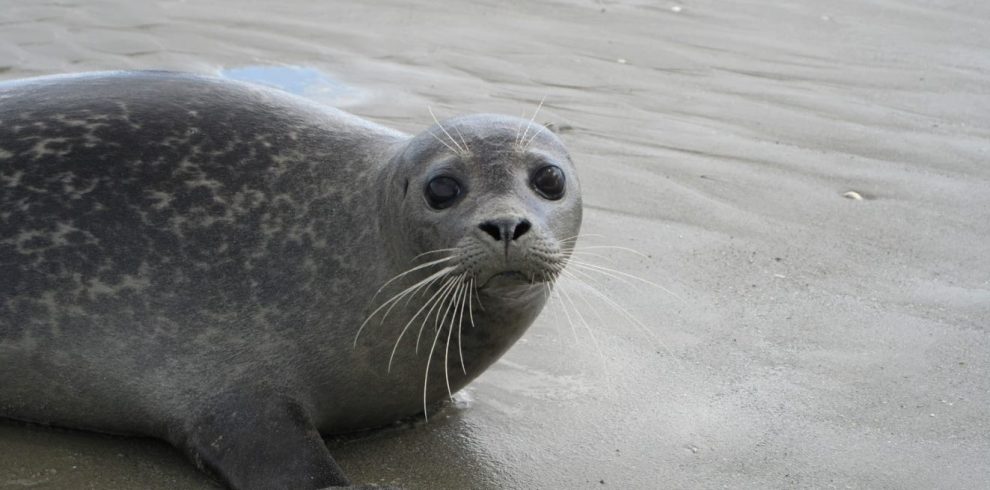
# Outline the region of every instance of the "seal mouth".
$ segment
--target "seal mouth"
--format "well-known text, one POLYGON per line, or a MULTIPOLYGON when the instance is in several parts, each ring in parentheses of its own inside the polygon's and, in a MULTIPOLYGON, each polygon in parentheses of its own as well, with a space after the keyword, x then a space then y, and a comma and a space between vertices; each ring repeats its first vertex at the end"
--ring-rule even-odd
POLYGON ((516 285, 531 284, 535 282, 531 276, 525 274, 521 271, 517 270, 509 270, 496 273, 490 276, 480 287, 481 288, 500 286, 509 286, 516 285))

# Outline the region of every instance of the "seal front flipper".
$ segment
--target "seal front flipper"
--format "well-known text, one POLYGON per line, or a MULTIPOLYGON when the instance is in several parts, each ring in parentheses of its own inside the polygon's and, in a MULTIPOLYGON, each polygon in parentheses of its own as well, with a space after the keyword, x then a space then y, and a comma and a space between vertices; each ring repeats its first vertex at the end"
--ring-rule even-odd
POLYGON ((329 453, 318 431, 301 405, 291 398, 274 394, 256 394, 241 393, 221 395, 203 412, 170 429, 170 441, 189 456, 198 467, 212 472, 231 488, 239 490, 262 489, 316 489, 335 486, 347 486, 351 484, 329 453))

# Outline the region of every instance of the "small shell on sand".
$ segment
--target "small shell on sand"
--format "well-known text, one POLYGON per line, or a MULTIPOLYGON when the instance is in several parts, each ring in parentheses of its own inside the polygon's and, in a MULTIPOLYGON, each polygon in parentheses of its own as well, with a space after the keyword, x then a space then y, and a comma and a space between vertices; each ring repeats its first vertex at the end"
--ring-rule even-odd
POLYGON ((864 200, 863 196, 857 192, 855 191, 848 191, 841 195, 847 199, 858 200, 856 201, 863 200, 864 200))

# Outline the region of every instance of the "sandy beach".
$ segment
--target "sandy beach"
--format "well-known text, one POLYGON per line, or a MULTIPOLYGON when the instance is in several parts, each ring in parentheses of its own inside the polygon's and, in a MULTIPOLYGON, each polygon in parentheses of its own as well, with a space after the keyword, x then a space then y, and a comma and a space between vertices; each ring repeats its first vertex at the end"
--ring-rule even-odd
MULTIPOLYGON (((544 99, 537 121, 557 126, 579 169, 585 203, 584 242, 636 250, 604 249, 594 262, 655 284, 610 274, 560 284, 561 293, 521 341, 496 365, 456 397, 458 402, 428 422, 327 441, 331 452, 353 480, 415 489, 588 488, 807 488, 976 489, 990 487, 990 27, 990 2, 941 0, 737 1, 495 1, 160 2, 1 0, 0 4, 0 79, 96 70, 167 69, 245 77, 244 67, 297 69, 314 81, 297 92, 403 131, 417 132, 430 125, 429 105, 441 118, 480 111, 529 116, 544 99)), ((0 488, 216 488, 215 484, 164 443, 0 422, 0 488)))

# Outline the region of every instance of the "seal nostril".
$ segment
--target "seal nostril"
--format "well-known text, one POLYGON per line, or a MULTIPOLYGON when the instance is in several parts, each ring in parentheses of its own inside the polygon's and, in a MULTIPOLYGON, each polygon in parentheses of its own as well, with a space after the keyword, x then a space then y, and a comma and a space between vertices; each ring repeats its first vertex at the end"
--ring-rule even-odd
POLYGON ((501 241, 501 230, 498 224, 492 221, 487 221, 480 224, 479 228, 491 236, 497 241, 501 241))
POLYGON ((532 224, 528 220, 522 219, 516 226, 511 239, 516 240, 530 230, 532 224))

